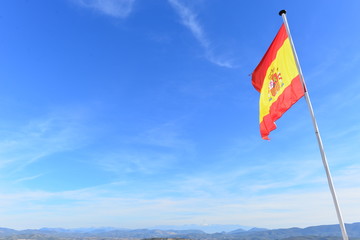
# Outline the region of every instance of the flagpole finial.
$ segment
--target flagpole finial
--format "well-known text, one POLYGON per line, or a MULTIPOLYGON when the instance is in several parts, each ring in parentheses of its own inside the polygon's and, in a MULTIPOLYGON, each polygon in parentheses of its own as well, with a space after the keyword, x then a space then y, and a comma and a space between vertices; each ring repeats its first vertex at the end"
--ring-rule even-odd
POLYGON ((282 16, 282 14, 286 14, 286 10, 281 10, 279 13, 280 16, 282 16))

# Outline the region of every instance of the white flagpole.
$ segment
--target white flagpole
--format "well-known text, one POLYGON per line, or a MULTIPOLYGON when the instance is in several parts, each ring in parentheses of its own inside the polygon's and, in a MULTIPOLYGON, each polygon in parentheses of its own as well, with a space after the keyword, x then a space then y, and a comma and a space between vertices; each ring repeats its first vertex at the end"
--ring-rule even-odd
POLYGON ((310 99, 300 65, 295 49, 290 32, 286 16, 286 10, 282 10, 278 13, 283 19, 289 39, 295 58, 296 63, 305 92, 304 95, 310 112, 316 137, 317 139, 323 163, 327 177, 328 183, 332 196, 336 211, 342 234, 343 240, 348 240, 348 238, 345 226, 342 217, 335 190, 332 179, 324 149, 321 137, 319 131, 310 99))

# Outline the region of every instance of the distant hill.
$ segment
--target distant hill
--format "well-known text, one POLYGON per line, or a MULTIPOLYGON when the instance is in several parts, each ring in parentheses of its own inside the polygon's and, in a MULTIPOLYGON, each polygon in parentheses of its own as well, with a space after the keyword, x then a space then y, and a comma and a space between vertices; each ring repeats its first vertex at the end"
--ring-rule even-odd
POLYGON ((250 232, 255 232, 266 231, 270 229, 262 228, 258 228, 254 227, 256 228, 252 228, 247 231, 250 232))
MULTIPOLYGON (((30 229, 21 231, 5 228, 0 228, 0 239, 36 239, 40 240, 44 239, 61 240, 72 240, 89 239, 93 240, 108 239, 132 239, 165 239, 169 238, 174 239, 224 240, 341 240, 341 233, 339 225, 323 225, 304 228, 273 229, 271 230, 260 228, 254 228, 246 230, 240 229, 228 232, 219 232, 210 234, 198 229, 171 230, 149 229, 131 229, 109 228, 82 228, 74 229, 52 228, 30 229)), ((360 240, 360 223, 355 223, 351 224, 346 224, 348 234, 351 240, 360 240)))
POLYGON ((0 228, 0 236, 5 236, 13 234, 16 234, 17 232, 17 231, 12 229, 6 228, 0 228))
MULTIPOLYGON (((339 225, 323 225, 319 226, 315 226, 304 228, 297 228, 279 229, 258 231, 252 232, 253 231, 239 232, 235 231, 228 234, 230 235, 236 235, 238 239, 249 239, 253 238, 262 239, 283 239, 292 237, 311 236, 323 237, 328 236, 341 237, 341 231, 339 225)), ((356 238, 360 238, 360 223, 355 223, 351 224, 346 224, 347 234, 348 232, 349 237, 356 238)))
POLYGON ((240 225, 235 225, 227 224, 229 225, 215 224, 208 224, 200 225, 194 224, 191 224, 187 225, 182 225, 178 226, 170 225, 161 225, 152 227, 149 229, 153 229, 174 230, 189 230, 193 229, 200 230, 206 233, 215 233, 228 232, 236 230, 240 230, 243 231, 251 229, 252 227, 240 225))

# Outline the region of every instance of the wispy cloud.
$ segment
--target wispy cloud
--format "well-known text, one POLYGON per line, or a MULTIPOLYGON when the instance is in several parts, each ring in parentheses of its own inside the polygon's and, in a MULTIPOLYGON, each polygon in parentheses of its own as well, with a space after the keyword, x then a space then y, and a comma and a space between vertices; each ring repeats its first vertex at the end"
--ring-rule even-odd
MULTIPOLYGON (((83 129, 82 122, 83 122, 78 112, 72 112, 72 110, 68 110, 67 113, 62 111, 56 112, 34 119, 28 120, 28 122, 19 125, 11 124, 8 127, 11 131, 2 132, 0 139, 0 170, 3 171, 3 175, 9 175, 21 171, 29 165, 56 153, 72 150, 82 146, 86 141, 81 132, 83 129)), ((16 181, 32 180, 27 177, 16 181)))
POLYGON ((131 13, 135 0, 74 0, 75 2, 81 6, 94 9, 104 14, 114 17, 121 18, 125 18, 131 13))
POLYGON ((27 177, 21 178, 14 181, 14 183, 18 183, 22 182, 29 181, 36 179, 44 175, 42 174, 38 174, 38 175, 27 177))
MULTIPOLYGON (((146 195, 141 196, 142 189, 134 190, 138 195, 124 193, 116 183, 89 188, 85 188, 72 191, 53 192, 43 191, 23 191, 15 193, 1 193, 0 204, 4 206, 0 212, 7 227, 17 226, 17 228, 24 226, 33 228, 44 227, 44 221, 47 227, 79 227, 110 224, 114 227, 127 227, 136 228, 153 226, 156 218, 156 224, 170 224, 200 223, 205 220, 209 223, 222 223, 245 222, 250 226, 269 227, 292 227, 291 223, 300 227, 304 227, 321 223, 326 224, 336 222, 336 217, 329 192, 326 187, 313 191, 296 190, 282 193, 251 196, 247 195, 234 195, 224 192, 216 197, 204 195, 196 195, 183 198, 179 197, 173 198, 164 196, 152 198, 146 195), (289 223, 288 219, 297 219, 289 223), (55 219, 53 215, 61 217, 55 219), (117 225, 113 225, 116 218, 117 225), (32 219, 31 224, 27 219, 32 219), (270 221, 277 218, 276 222, 270 221)), ((339 192, 343 200, 343 210, 347 222, 357 221, 359 212, 357 205, 360 198, 359 188, 347 188, 339 192)))
POLYGON ((129 173, 152 174, 158 173, 162 171, 166 171, 174 167, 182 156, 193 153, 194 149, 193 143, 189 140, 182 137, 179 130, 180 126, 173 123, 167 122, 153 127, 132 136, 123 136, 119 143, 119 149, 110 153, 106 153, 98 157, 98 163, 101 167, 104 170, 120 174, 129 173))
POLYGON ((215 54, 210 41, 206 35, 204 31, 202 26, 198 20, 196 15, 193 11, 178 0, 168 0, 168 1, 178 14, 180 16, 182 24, 186 26, 193 35, 200 45, 204 48, 205 52, 205 56, 207 60, 217 65, 222 67, 233 68, 234 66, 230 59, 224 59, 215 54))
POLYGON ((99 157, 98 164, 103 170, 115 173, 119 175, 129 174, 133 173, 140 174, 146 174, 144 175, 159 173, 165 169, 169 168, 176 158, 174 154, 168 153, 161 153, 153 151, 144 150, 140 152, 138 151, 126 150, 126 151, 110 153, 99 157))
POLYGON ((141 133, 133 139, 136 142, 154 146, 162 147, 166 148, 179 149, 190 151, 193 149, 193 145, 188 139, 184 139, 181 135, 181 121, 172 121, 159 124, 141 133))

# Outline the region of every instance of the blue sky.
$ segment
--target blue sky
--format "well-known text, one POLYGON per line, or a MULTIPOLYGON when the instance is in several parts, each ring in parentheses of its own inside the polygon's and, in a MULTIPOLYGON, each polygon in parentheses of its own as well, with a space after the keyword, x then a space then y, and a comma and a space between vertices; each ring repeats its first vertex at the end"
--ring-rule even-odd
POLYGON ((306 103, 303 98, 277 122, 278 128, 270 134, 271 141, 261 140, 258 125, 258 92, 252 87, 249 75, 259 62, 282 23, 278 10, 287 9, 287 17, 323 139, 345 223, 360 221, 360 153, 359 149, 360 137, 360 62, 359 1, 298 1, 172 0, 70 0, 37 1, 18 0, 2 2, 0 14, 0 226, 18 229, 48 227, 96 227, 103 226, 139 228, 161 225, 206 224, 234 224, 272 228, 333 224, 337 221, 306 103))

